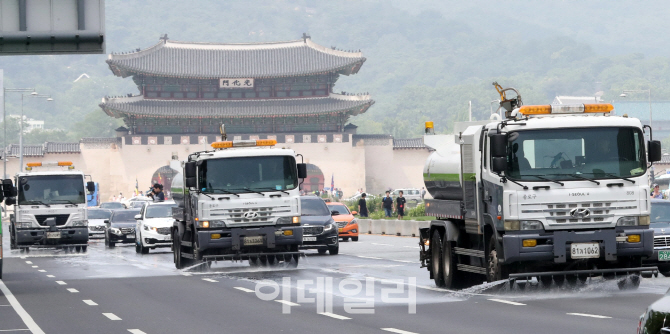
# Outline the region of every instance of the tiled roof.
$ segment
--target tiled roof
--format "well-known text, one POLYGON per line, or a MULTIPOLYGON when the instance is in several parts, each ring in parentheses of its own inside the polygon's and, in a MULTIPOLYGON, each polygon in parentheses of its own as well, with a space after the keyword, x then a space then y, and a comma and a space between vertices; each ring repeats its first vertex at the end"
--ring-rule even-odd
POLYGON ((425 145, 424 146, 423 139, 421 138, 414 138, 410 139, 394 139, 393 142, 393 149, 429 149, 431 148, 425 145))
MULTIPOLYGON (((23 145, 23 156, 44 156, 44 145, 23 145)), ((20 155, 20 146, 17 144, 10 144, 8 150, 8 156, 12 156, 17 157, 20 155)))
POLYGON ((141 96, 114 98, 105 98, 100 106, 108 115, 119 118, 125 115, 135 116, 158 117, 253 117, 278 116, 300 116, 341 113, 346 111, 350 115, 357 115, 366 111, 375 102, 367 95, 354 95, 350 96, 331 94, 327 97, 280 99, 248 100, 169 100, 145 99, 141 96))
POLYGON ((347 75, 357 73, 365 60, 361 52, 348 52, 325 47, 312 42, 310 38, 292 41, 268 43, 227 44, 182 42, 163 39, 157 44, 146 49, 124 54, 110 54, 107 63, 116 76, 126 77, 138 73, 160 76, 209 79, 222 78, 270 78, 307 75, 333 72, 347 75))
POLYGON ((81 151, 79 142, 73 143, 66 143, 50 142, 45 143, 47 153, 78 153, 81 151))

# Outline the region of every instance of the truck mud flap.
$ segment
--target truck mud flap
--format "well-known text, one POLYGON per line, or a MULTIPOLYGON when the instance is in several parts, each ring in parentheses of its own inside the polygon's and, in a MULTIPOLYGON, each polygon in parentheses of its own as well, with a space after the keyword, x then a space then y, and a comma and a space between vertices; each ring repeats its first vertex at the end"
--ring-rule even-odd
POLYGON ((420 256, 421 268, 428 267, 430 264, 430 254, 429 250, 426 250, 426 244, 430 239, 430 228, 419 228, 419 237, 420 256))
POLYGON ((253 253, 237 254, 215 255, 206 255, 202 257, 203 261, 210 261, 214 262, 219 261, 240 261, 258 258, 266 258, 269 256, 275 256, 280 260, 289 261, 292 257, 296 255, 301 257, 305 257, 305 254, 302 252, 275 252, 273 253, 253 253))
POLYGON ((642 272, 652 272, 653 275, 658 273, 658 267, 637 267, 635 268, 624 268, 602 269, 579 270, 559 271, 546 272, 524 273, 509 274, 509 280, 514 281, 520 279, 529 279, 533 277, 552 276, 589 276, 587 277, 598 276, 606 274, 623 274, 627 275, 632 274, 639 274, 642 272))

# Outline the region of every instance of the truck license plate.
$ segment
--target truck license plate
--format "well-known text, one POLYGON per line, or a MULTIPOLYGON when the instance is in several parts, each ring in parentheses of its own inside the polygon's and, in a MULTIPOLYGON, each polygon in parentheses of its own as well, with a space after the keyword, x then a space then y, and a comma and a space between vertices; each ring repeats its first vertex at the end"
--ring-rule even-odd
POLYGON ((243 239, 243 243, 245 246, 256 245, 263 245, 263 236, 251 236, 247 237, 244 237, 243 239))
POLYGON ((599 243, 572 243, 571 246, 571 258, 600 258, 600 250, 599 243))
POLYGON ((303 241, 316 241, 316 237, 314 236, 310 236, 312 237, 303 237, 303 241))
POLYGON ((658 260, 661 261, 670 261, 670 250, 660 250, 658 256, 658 260))
POLYGON ((61 232, 46 232, 47 239, 57 239, 61 238, 61 232))

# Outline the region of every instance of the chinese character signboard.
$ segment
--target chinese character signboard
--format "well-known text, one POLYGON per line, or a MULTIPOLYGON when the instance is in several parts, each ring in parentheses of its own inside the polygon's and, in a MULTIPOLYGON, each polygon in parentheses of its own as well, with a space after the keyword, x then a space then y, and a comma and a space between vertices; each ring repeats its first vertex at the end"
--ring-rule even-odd
POLYGON ((254 86, 254 79, 252 78, 222 78, 220 79, 219 80, 219 86, 221 89, 238 88, 253 88, 254 86))

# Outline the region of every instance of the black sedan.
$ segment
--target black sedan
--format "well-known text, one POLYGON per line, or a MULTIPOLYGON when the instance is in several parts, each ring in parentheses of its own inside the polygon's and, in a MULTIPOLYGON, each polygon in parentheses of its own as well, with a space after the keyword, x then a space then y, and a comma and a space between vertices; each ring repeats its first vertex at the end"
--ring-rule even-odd
POLYGON ((135 229, 136 223, 135 216, 139 214, 141 210, 135 209, 131 209, 127 210, 118 210, 113 212, 109 220, 104 221, 107 227, 105 233, 105 245, 108 247, 115 247, 116 243, 135 243, 135 229))
MULTIPOLYGON (((657 266, 660 273, 667 277, 670 276, 670 201, 659 199, 652 199, 651 202, 650 227, 654 230, 654 254, 650 259, 644 260, 644 266, 657 266)), ((648 273, 643 273, 643 276, 648 276, 648 273)))
POLYGON ((637 331, 638 334, 657 334, 670 333, 670 321, 666 321, 670 313, 670 289, 664 296, 649 306, 645 312, 640 318, 637 331))
POLYGON ((325 254, 327 250, 332 256, 338 254, 339 248, 338 226, 333 219, 331 212, 323 200, 317 197, 311 196, 301 197, 301 224, 303 228, 303 242, 302 249, 317 249, 320 254, 325 254))

